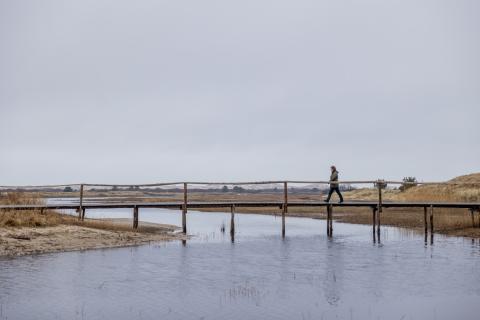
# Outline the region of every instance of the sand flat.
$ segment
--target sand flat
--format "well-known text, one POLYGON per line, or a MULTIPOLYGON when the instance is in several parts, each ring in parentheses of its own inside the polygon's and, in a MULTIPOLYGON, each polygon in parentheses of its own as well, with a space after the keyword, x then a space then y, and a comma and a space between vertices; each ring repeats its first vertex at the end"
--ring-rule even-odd
MULTIPOLYGON (((74 225, 63 225, 48 227, 43 227, 33 228, 29 227, 15 228, 0 228, 0 256, 14 256, 54 252, 69 251, 130 246, 156 241, 166 241, 179 239, 183 239, 185 236, 176 232, 178 227, 171 225, 166 225, 151 223, 140 222, 138 232, 121 230, 106 230, 74 225)), ((131 219, 108 219, 108 222, 123 225, 131 225, 131 219)))

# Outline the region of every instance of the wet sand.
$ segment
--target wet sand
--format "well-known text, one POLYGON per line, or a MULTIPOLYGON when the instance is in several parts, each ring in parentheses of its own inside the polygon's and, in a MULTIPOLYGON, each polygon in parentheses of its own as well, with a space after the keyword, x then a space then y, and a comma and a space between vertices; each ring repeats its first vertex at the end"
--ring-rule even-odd
MULTIPOLYGON (((74 251, 92 249, 109 248, 131 246, 160 241, 166 241, 184 239, 184 235, 177 233, 178 227, 172 225, 168 225, 140 222, 138 232, 121 230, 107 230, 74 225, 64 225, 34 228, 30 227, 14 228, 0 228, 0 256, 15 256, 65 251, 74 251)), ((132 224, 131 219, 108 219, 107 221, 123 227, 132 224)))

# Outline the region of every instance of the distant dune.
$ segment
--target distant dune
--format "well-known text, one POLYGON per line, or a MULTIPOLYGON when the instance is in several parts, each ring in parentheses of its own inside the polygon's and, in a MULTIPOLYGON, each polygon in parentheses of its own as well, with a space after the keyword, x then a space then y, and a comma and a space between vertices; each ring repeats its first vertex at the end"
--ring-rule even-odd
POLYGON ((480 201, 480 173, 472 173, 474 174, 463 175, 450 180, 447 182, 466 183, 461 185, 422 185, 410 188, 400 194, 400 199, 407 200, 419 200, 417 201, 425 200, 448 201, 468 201, 466 202, 480 201))
MULTIPOLYGON (((474 173, 466 175, 460 176, 452 179, 446 182, 466 183, 462 185, 451 185, 443 184, 435 185, 421 185, 409 188, 403 192, 397 189, 388 189, 383 191, 383 198, 388 201, 445 201, 465 201, 469 202, 480 201, 480 173, 474 173)), ((345 192, 345 196, 349 199, 366 200, 374 200, 378 199, 378 191, 372 188, 363 188, 348 192, 345 192)))

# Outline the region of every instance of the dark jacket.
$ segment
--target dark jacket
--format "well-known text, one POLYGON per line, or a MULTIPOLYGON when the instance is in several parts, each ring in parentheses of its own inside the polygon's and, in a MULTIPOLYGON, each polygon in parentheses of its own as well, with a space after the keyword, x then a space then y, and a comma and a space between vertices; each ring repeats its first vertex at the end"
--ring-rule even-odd
MULTIPOLYGON (((330 178, 330 182, 337 182, 338 180, 338 170, 337 172, 336 170, 332 172, 330 178)), ((337 188, 339 186, 338 183, 330 183, 330 188, 337 188)))

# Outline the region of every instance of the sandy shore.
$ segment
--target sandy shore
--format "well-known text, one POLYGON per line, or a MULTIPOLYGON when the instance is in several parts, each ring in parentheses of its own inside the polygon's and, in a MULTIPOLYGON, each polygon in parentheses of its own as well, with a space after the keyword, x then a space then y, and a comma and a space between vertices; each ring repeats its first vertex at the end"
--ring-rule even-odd
MULTIPOLYGON (((0 256, 15 256, 54 252, 73 251, 92 249, 132 246, 151 242, 184 239, 184 235, 177 233, 179 227, 168 225, 140 222, 138 232, 121 230, 117 231, 105 230, 73 225, 62 225, 50 227, 33 228, 29 227, 15 228, 0 228, 0 256)), ((110 219, 107 221, 122 225, 131 225, 131 219, 110 219)))

